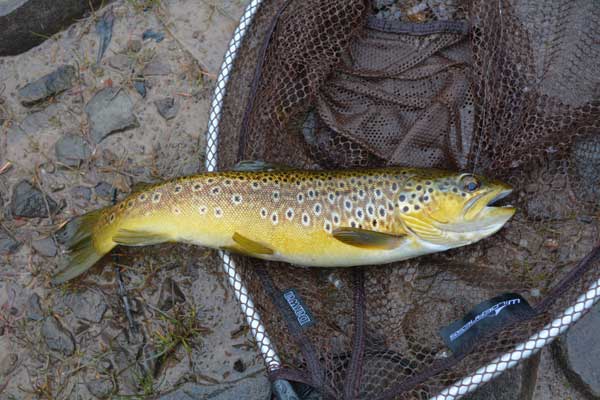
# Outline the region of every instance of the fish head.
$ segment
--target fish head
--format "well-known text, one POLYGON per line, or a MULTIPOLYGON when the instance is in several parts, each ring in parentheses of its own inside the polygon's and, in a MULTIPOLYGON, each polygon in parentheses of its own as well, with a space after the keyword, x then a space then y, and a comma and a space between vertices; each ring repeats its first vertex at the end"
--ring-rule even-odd
POLYGON ((510 205, 498 207, 495 203, 512 193, 512 188, 504 182, 468 173, 446 173, 440 172, 438 176, 427 179, 428 186, 427 193, 416 198, 420 206, 413 206, 412 212, 403 216, 403 222, 408 229, 422 240, 449 248, 457 247, 473 243, 489 236, 501 229, 514 214, 516 209, 510 205))

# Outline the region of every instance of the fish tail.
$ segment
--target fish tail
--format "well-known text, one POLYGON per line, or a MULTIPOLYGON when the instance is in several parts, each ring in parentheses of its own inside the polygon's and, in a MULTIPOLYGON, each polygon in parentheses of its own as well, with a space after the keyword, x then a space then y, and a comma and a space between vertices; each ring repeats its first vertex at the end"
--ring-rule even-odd
POLYGON ((102 210, 98 210, 83 215, 72 220, 67 226, 73 224, 69 229, 75 231, 66 243, 69 253, 67 258, 68 262, 65 268, 60 271, 52 277, 51 284, 56 285, 61 284, 82 274, 89 269, 114 247, 113 243, 103 246, 101 251, 94 243, 98 239, 94 233, 94 229, 100 222, 102 210))

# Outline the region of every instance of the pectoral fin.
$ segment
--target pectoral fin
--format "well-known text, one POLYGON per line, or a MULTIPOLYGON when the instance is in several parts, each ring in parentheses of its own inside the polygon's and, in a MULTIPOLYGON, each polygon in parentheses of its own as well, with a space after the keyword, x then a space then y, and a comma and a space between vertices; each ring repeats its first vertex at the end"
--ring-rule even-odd
POLYGON ((403 234, 396 235, 379 232, 357 228, 345 227, 334 229, 333 236, 338 240, 346 244, 367 249, 380 249, 391 250, 401 245, 405 237, 403 234))
POLYGON ((243 253, 251 255, 254 254, 273 254, 274 252, 272 249, 262 244, 252 240, 236 232, 232 235, 232 238, 240 248, 243 253))
POLYGON ((157 244, 167 242, 172 240, 172 238, 166 234, 143 230, 119 229, 116 234, 112 237, 112 241, 118 244, 128 246, 141 246, 157 244))

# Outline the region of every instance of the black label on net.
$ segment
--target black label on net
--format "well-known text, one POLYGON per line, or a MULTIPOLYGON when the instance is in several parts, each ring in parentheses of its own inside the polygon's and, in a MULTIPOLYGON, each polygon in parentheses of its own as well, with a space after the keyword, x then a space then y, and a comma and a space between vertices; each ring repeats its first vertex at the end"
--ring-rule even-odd
POLYGON ((294 314, 298 323, 300 327, 305 328, 313 325, 315 322, 312 315, 307 307, 302 300, 298 295, 294 289, 287 289, 283 294, 284 298, 294 314))
POLYGON ((460 320, 456 321, 440 330, 440 334, 446 344, 456 355, 465 352, 483 336, 491 331, 501 327, 516 317, 522 318, 536 315, 534 311, 523 297, 517 294, 511 293, 506 293, 483 302, 479 304, 460 320))

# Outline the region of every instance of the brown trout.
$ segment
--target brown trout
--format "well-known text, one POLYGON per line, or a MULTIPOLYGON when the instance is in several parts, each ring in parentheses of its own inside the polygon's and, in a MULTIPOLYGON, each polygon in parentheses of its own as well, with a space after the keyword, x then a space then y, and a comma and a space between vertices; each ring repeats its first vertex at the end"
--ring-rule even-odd
POLYGON ((74 221, 75 233, 67 244, 70 251, 67 267, 53 277, 52 283, 58 284, 76 277, 86 271, 117 245, 138 246, 170 242, 183 242, 231 251, 267 260, 276 260, 305 266, 326 267, 340 267, 389 263, 470 244, 494 234, 511 218, 515 211, 512 206, 494 207, 493 203, 511 192, 511 188, 504 183, 471 174, 429 169, 386 168, 382 169, 325 171, 295 170, 261 171, 235 171, 203 174, 175 179, 151 186, 130 195, 118 204, 80 216, 74 221))

